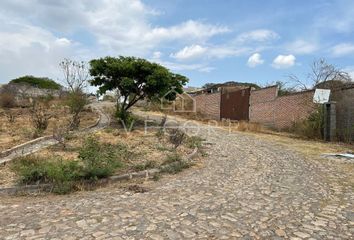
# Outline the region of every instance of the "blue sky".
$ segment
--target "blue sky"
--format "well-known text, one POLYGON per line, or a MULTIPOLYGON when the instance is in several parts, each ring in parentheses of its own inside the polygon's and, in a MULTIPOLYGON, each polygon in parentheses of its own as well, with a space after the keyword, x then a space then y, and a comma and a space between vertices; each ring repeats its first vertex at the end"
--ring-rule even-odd
POLYGON ((309 66, 313 60, 321 57, 354 75, 354 1, 303 0, 293 1, 275 0, 261 1, 250 0, 246 1, 228 0, 169 0, 79 0, 75 1, 63 0, 1 0, 0 8, 0 83, 4 83, 16 77, 27 74, 39 76, 47 76, 59 81, 62 77, 58 64, 64 58, 83 60, 107 56, 131 55, 145 58, 159 63, 190 78, 190 86, 200 86, 208 82, 222 82, 229 81, 252 82, 262 85, 274 83, 279 80, 288 81, 288 74, 295 74, 308 83, 307 74, 310 70, 309 66))

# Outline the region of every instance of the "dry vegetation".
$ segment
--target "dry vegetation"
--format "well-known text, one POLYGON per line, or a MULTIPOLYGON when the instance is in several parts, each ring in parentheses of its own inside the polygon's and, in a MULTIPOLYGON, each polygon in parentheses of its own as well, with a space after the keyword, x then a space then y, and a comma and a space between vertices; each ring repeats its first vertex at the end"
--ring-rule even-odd
MULTIPOLYGON (((175 143, 171 141, 168 134, 161 134, 156 130, 152 130, 145 133, 142 124, 135 127, 133 131, 127 132, 123 129, 118 127, 118 123, 113 122, 111 126, 103 130, 98 131, 88 136, 84 136, 81 134, 73 134, 68 136, 65 145, 59 144, 49 147, 29 156, 27 159, 38 161, 44 161, 55 158, 63 160, 65 162, 78 162, 83 152, 83 147, 86 143, 88 138, 93 138, 102 146, 109 146, 114 150, 118 150, 118 154, 117 158, 119 163, 108 175, 114 175, 145 170, 151 168, 159 168, 168 164, 177 163, 174 167, 165 170, 169 173, 177 173, 190 165, 181 160, 193 151, 194 147, 201 147, 201 139, 185 137, 183 143, 176 147, 175 143)), ((13 170, 13 164, 0 167, 0 185, 4 186, 9 185, 13 185, 19 182, 20 176, 15 174, 13 170)), ((97 154, 89 152, 89 156, 97 154)))
MULTIPOLYGON (((33 139, 38 136, 31 118, 31 108, 18 108, 4 109, 0 109, 0 151, 2 151, 33 139)), ((46 112, 51 112, 53 116, 49 120, 48 128, 43 132, 42 131, 41 135, 51 135, 58 128, 64 127, 69 124, 70 118, 70 112, 68 108, 61 102, 63 101, 53 100, 48 103, 48 109, 46 109, 46 112)), ((89 108, 85 108, 87 109, 81 113, 80 112, 81 118, 80 128, 84 128, 89 126, 93 124, 97 121, 98 115, 89 108)))

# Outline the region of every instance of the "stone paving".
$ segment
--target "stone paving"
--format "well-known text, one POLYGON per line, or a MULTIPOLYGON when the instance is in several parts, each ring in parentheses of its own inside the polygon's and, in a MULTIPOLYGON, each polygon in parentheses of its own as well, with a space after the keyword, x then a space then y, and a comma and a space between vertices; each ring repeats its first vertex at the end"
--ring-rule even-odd
POLYGON ((205 130, 200 133, 206 138, 208 143, 207 156, 202 167, 195 167, 176 175, 163 177, 159 182, 149 181, 143 185, 150 190, 145 193, 134 193, 112 186, 94 192, 83 192, 66 196, 28 197, 8 197, 0 200, 0 239, 181 239, 353 239, 354 231, 354 199, 353 186, 347 181, 352 173, 338 172, 334 166, 323 161, 309 160, 294 151, 274 142, 257 139, 256 136, 240 133, 229 134, 221 129, 209 134, 205 130))

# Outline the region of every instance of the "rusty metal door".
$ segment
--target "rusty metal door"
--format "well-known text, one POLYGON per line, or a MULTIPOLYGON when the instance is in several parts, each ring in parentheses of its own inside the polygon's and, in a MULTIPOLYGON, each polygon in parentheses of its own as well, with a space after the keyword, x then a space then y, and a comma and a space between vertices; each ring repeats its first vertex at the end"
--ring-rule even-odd
POLYGON ((223 92, 221 95, 221 101, 220 112, 221 118, 235 120, 249 120, 249 106, 250 92, 250 88, 246 88, 246 89, 228 92, 223 92))

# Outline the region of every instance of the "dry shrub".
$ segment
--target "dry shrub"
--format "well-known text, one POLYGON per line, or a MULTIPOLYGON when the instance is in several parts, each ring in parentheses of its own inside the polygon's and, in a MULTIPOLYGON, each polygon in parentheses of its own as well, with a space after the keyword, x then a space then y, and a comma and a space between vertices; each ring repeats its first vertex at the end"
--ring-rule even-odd
POLYGON ((317 110, 310 114, 310 115, 307 119, 293 123, 292 127, 288 128, 287 130, 292 133, 312 139, 321 139, 323 138, 324 118, 324 114, 323 110, 320 106, 317 110))
POLYGON ((14 123, 17 116, 17 114, 13 111, 10 109, 6 109, 4 112, 4 114, 6 117, 9 123, 14 123))
POLYGON ((182 143, 185 138, 186 135, 185 134, 183 131, 177 128, 173 128, 168 131, 169 135, 169 142, 173 144, 175 148, 178 148, 182 143))
POLYGON ((16 107, 16 100, 14 95, 10 93, 1 93, 0 96, 0 106, 3 108, 11 108, 16 107))
MULTIPOLYGON (((144 110, 147 111, 153 111, 157 112, 161 111, 161 102, 159 101, 153 101, 149 102, 145 105, 144 110)), ((165 107, 168 107, 166 106, 165 105, 164 103, 164 106, 165 107)))
POLYGON ((240 121, 238 124, 237 129, 239 131, 244 131, 257 132, 261 132, 262 130, 262 126, 260 124, 256 123, 252 123, 244 121, 240 121))
POLYGON ((48 109, 49 107, 47 103, 43 103, 35 102, 32 107, 30 111, 31 113, 31 120, 36 130, 39 134, 43 132, 43 131, 47 129, 49 122, 49 121, 53 116, 53 114, 48 111, 48 109))

